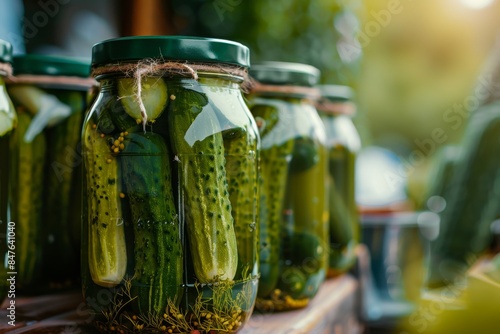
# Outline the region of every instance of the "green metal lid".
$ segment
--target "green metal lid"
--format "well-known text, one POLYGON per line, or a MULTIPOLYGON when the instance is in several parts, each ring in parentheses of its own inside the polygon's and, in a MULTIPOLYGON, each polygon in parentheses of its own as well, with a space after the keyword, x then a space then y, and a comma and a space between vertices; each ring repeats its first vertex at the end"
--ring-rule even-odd
POLYGON ((336 101, 348 101, 353 99, 354 95, 354 91, 350 87, 341 85, 318 85, 317 87, 319 88, 322 96, 323 97, 329 100, 336 101))
POLYGON ((105 64, 124 62, 137 61, 143 59, 156 58, 173 61, 211 62, 216 63, 222 63, 249 67, 250 62, 249 57, 249 49, 245 46, 239 43, 233 41, 218 39, 197 37, 179 36, 136 36, 132 37, 125 37, 107 40, 94 45, 92 51, 92 67, 101 66, 105 64))
POLYGON ((9 42, 0 39, 0 62, 8 63, 12 62, 12 46, 9 42))
POLYGON ((14 75, 30 74, 35 75, 67 76, 72 76, 86 78, 90 76, 90 65, 88 61, 82 59, 65 57, 48 56, 40 55, 26 54, 22 55, 14 56, 13 63, 14 75))
POLYGON ((310 65, 295 63, 267 61, 255 64, 253 64, 250 70, 250 75, 256 80, 262 83, 280 85, 292 85, 312 87, 317 84, 320 76, 320 70, 310 65))

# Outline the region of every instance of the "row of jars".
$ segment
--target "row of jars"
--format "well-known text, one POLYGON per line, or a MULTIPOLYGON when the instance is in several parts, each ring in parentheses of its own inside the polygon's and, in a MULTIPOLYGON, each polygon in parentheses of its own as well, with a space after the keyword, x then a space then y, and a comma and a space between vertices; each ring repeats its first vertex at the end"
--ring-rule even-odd
MULTIPOLYGON (((327 275, 333 277, 349 269, 355 260, 354 247, 358 238, 356 210, 354 198, 354 160, 361 143, 350 118, 354 110, 351 90, 340 86, 317 86, 320 74, 316 68, 302 64, 269 62, 252 65, 249 78, 249 49, 239 43, 214 39, 159 36, 119 38, 96 44, 92 51, 92 75, 99 83, 99 92, 85 115, 85 96, 89 87, 88 66, 73 60, 32 56, 14 57, 14 76, 9 76, 7 90, 16 105, 17 119, 11 107, 2 112, 12 120, 10 131, 1 131, 0 154, 9 170, 2 167, 2 230, 7 230, 10 222, 16 223, 16 266, 19 286, 28 292, 39 272, 50 288, 71 285, 78 271, 79 232, 80 220, 76 215, 82 213, 81 266, 83 292, 94 323, 101 331, 133 332, 137 330, 168 332, 238 332, 254 309, 270 312, 306 307, 327 275)), ((7 248, 12 242, 9 238, 1 240, 7 248)), ((11 60, 5 51, 4 63, 11 60)))
POLYGON ((80 136, 89 88, 94 80, 89 79, 89 64, 79 60, 32 55, 12 56, 12 47, 6 42, 0 40, 0 164, 0 224, 1 228, 0 249, 1 258, 5 259, 0 267, 0 301, 7 295, 43 293, 56 289, 75 287, 79 283, 81 200, 81 159, 79 151, 80 136), (7 281, 15 273, 15 280, 7 281), (15 281, 15 289, 9 285, 15 281))

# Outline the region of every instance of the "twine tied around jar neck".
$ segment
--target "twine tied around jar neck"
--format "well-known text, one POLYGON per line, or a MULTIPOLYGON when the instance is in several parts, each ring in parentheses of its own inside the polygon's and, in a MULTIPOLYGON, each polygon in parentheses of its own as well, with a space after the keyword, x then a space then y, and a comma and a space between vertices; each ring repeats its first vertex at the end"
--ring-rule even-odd
POLYGON ((89 89, 92 87, 97 85, 97 83, 93 78, 89 78, 70 76, 59 76, 27 74, 12 75, 12 71, 8 76, 6 81, 10 84, 27 84, 59 86, 69 86, 77 88, 89 89))
POLYGON ((312 87, 299 86, 289 85, 275 85, 263 84, 255 80, 252 80, 251 85, 251 93, 274 93, 286 95, 295 95, 310 99, 315 100, 319 99, 321 95, 319 89, 312 87))
POLYGON ((12 76, 12 65, 8 63, 0 63, 0 73, 3 74, 8 77, 8 76, 12 76))
POLYGON ((128 77, 134 78, 134 84, 135 98, 139 106, 142 119, 144 133, 146 130, 146 126, 148 119, 146 109, 141 97, 142 93, 142 79, 147 76, 157 75, 160 76, 168 75, 188 77, 198 81, 199 78, 198 73, 210 73, 223 74, 241 77, 243 81, 241 87, 243 92, 247 91, 250 84, 248 77, 248 72, 247 68, 228 64, 202 63, 192 63, 172 61, 164 61, 157 59, 147 59, 139 62, 122 64, 114 64, 97 67, 93 69, 92 76, 95 77, 106 74, 110 74, 119 72, 123 73, 128 77))
POLYGON ((324 98, 318 99, 315 105, 317 110, 322 112, 326 114, 335 115, 342 115, 353 116, 356 112, 356 108, 355 104, 349 101, 343 102, 333 102, 324 98))

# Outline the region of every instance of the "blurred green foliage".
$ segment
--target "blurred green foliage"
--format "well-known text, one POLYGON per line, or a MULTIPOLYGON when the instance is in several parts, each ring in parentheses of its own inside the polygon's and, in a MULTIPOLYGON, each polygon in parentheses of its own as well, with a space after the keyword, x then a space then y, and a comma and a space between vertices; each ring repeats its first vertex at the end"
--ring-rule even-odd
POLYGON ((322 72, 322 82, 327 83, 347 84, 355 87, 359 76, 361 48, 357 46, 355 35, 359 25, 356 13, 360 6, 359 1, 335 0, 254 0, 250 1, 238 0, 172 0, 173 11, 178 18, 176 24, 180 34, 214 37, 235 40, 247 45, 251 50, 252 62, 268 60, 298 62, 310 64, 319 68, 322 72))
POLYGON ((459 142, 468 123, 469 117, 480 101, 474 88, 484 77, 483 67, 499 28, 500 0, 488 7, 478 11, 457 0, 246 0, 171 0, 176 33, 229 39, 238 41, 250 47, 252 62, 267 60, 302 62, 318 67, 322 72, 321 82, 350 85, 356 90, 359 112, 355 122, 364 145, 373 144, 385 147, 397 153, 409 165, 410 196, 421 202, 428 173, 428 161, 441 146, 459 142))

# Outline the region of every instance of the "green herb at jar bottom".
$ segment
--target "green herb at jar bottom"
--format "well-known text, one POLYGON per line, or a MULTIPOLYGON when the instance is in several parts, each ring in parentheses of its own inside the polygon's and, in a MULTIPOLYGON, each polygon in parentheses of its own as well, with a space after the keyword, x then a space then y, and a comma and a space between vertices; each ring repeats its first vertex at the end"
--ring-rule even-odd
POLYGON ((255 308, 260 311, 270 313, 275 312, 286 311, 290 310, 303 308, 307 306, 310 302, 310 298, 305 298, 295 299, 290 296, 279 289, 274 289, 271 293, 266 299, 261 298, 257 298, 255 308))
POLYGON ((252 309, 252 301, 255 297, 257 288, 257 279, 243 281, 239 282, 221 281, 214 285, 206 285, 196 284, 189 287, 185 286, 184 298, 181 304, 188 303, 190 307, 183 311, 169 300, 163 312, 157 315, 153 314, 135 313, 129 307, 136 297, 133 296, 133 279, 126 279, 123 285, 114 289, 108 306, 96 311, 96 327, 103 333, 115 332, 120 333, 135 333, 139 331, 143 333, 192 333, 196 331, 203 333, 209 333, 213 331, 221 333, 234 332, 241 328, 248 319, 252 309), (188 300, 190 295, 194 296, 192 300, 188 300))

